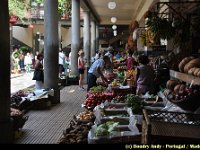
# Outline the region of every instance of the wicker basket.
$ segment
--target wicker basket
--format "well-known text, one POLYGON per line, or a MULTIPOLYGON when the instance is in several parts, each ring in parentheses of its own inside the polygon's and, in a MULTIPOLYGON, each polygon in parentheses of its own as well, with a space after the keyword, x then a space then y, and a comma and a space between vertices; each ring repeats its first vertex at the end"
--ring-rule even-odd
POLYGON ((200 114, 192 114, 173 112, 156 111, 148 110, 143 110, 144 117, 142 131, 142 143, 144 144, 148 144, 152 142, 153 137, 161 138, 162 137, 166 137, 176 139, 180 138, 184 138, 196 140, 200 140, 200 122, 199 117, 200 119, 200 114))
POLYGON ((17 116, 11 116, 11 117, 13 120, 13 129, 14 131, 18 131, 19 129, 23 128, 23 127, 25 123, 28 119, 28 116, 19 115, 17 116))
POLYGON ((183 109, 186 110, 194 112, 195 111, 200 107, 200 102, 199 97, 200 99, 200 93, 198 93, 196 94, 191 96, 185 100, 175 101, 177 100, 170 100, 171 102, 183 109))

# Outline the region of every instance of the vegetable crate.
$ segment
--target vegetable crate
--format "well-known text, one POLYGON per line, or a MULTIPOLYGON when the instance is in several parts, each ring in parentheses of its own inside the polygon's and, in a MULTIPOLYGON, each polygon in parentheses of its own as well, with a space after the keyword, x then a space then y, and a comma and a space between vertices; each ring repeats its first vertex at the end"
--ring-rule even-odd
POLYGON ((90 131, 89 130, 88 139, 88 143, 91 144, 122 144, 129 143, 127 144, 133 143, 140 144, 141 142, 141 134, 136 135, 132 135, 132 134, 129 128, 127 127, 129 126, 124 125, 120 125, 116 127, 113 132, 108 135, 101 136, 95 137, 94 134, 94 127, 95 129, 94 125, 90 131))
POLYGON ((200 114, 192 114, 184 113, 172 112, 156 111, 144 109, 143 112, 144 118, 143 116, 142 133, 142 144, 147 144, 156 142, 162 139, 173 140, 171 139, 183 142, 183 140, 189 141, 196 142, 200 140, 200 114))

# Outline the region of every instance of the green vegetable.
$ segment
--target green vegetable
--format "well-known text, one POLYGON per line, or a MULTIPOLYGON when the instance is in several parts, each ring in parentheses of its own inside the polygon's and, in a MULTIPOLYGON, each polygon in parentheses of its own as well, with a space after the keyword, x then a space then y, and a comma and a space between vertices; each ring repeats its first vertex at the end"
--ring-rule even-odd
POLYGON ((95 135, 98 136, 102 136, 110 134, 113 130, 114 132, 114 129, 118 126, 119 122, 118 122, 109 121, 105 123, 98 126, 95 132, 95 135))
POLYGON ((138 96, 133 94, 129 94, 126 96, 126 100, 128 104, 128 107, 131 107, 134 114, 141 114, 142 112, 142 106, 143 108, 142 103, 142 99, 138 96))
POLYGON ((96 93, 97 92, 101 92, 106 90, 106 88, 100 85, 99 86, 93 87, 90 89, 90 91, 96 93))

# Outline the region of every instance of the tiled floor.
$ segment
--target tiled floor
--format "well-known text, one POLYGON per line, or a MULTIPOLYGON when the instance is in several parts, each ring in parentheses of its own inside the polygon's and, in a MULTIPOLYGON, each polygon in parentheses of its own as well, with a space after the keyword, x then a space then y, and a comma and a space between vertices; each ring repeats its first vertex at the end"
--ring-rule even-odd
POLYGON ((18 144, 57 144, 62 135, 63 130, 65 130, 68 126, 71 119, 72 121, 73 115, 76 115, 85 110, 84 108, 81 108, 81 104, 82 104, 85 98, 86 94, 86 92, 80 91, 78 87, 79 86, 68 86, 61 90, 61 103, 54 106, 49 110, 35 111, 31 111, 26 114, 30 117, 22 129, 23 133, 22 137, 18 140, 15 142, 18 144))

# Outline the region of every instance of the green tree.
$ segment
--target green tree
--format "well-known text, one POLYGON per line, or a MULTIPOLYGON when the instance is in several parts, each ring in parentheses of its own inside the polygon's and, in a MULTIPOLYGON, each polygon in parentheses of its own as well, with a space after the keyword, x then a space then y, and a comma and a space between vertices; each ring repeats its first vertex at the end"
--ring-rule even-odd
MULTIPOLYGON (((71 16, 71 0, 58 0, 58 11, 60 16, 65 15, 63 14, 68 14, 66 15, 71 16)), ((31 0, 39 4, 44 3, 45 0, 31 0)))
POLYGON ((29 2, 28 4, 28 0, 9 0, 9 15, 12 16, 16 16, 21 20, 23 21, 24 17, 25 19, 26 14, 30 7, 29 2))

